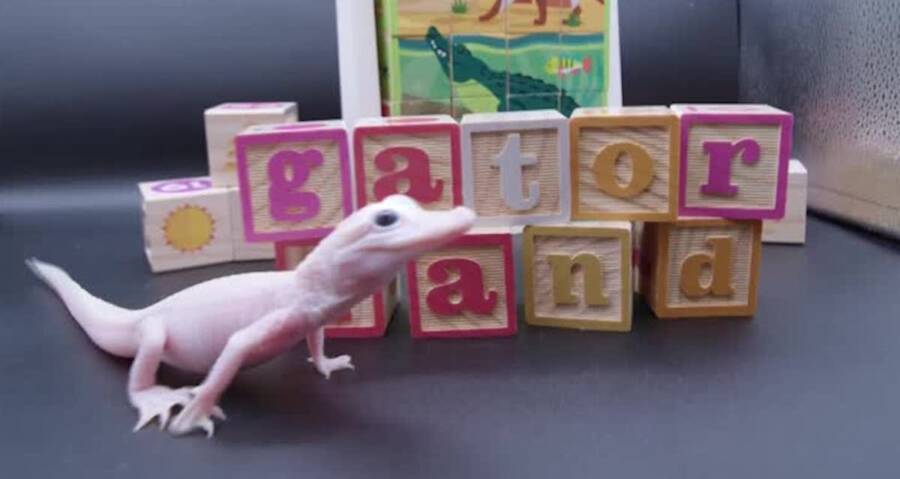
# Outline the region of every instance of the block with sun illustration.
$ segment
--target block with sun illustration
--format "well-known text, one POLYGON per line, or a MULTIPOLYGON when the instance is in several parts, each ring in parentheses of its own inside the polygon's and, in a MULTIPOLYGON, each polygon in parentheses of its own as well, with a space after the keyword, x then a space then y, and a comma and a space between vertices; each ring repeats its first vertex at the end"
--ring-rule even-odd
POLYGON ((207 109, 204 113, 209 172, 214 185, 221 187, 232 187, 237 185, 236 161, 234 139, 237 134, 248 127, 261 124, 293 122, 297 121, 298 115, 296 102, 257 102, 255 103, 226 103, 207 109))
POLYGON ((142 197, 145 249, 152 271, 159 272, 232 261, 231 217, 227 189, 213 186, 209 177, 199 177, 140 183, 139 188, 142 197))

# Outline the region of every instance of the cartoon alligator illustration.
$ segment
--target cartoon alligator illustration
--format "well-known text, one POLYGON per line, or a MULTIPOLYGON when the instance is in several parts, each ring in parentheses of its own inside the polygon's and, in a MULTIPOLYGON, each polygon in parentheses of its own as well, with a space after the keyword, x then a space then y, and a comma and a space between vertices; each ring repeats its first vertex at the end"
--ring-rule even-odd
POLYGON ((568 117, 579 105, 575 100, 557 87, 534 77, 518 73, 509 73, 509 91, 507 96, 507 72, 491 70, 485 62, 473 56, 466 46, 460 43, 454 45, 452 53, 452 78, 451 74, 451 55, 449 41, 432 25, 427 31, 425 39, 436 56, 444 73, 455 82, 464 82, 474 80, 490 91, 499 101, 498 111, 514 111, 544 109, 557 109, 568 117), (557 93, 560 100, 557 106, 557 93))

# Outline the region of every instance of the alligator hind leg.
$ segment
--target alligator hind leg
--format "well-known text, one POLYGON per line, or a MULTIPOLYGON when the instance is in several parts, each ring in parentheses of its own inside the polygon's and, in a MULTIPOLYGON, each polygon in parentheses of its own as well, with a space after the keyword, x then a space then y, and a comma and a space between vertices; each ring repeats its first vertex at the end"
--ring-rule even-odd
POLYGON ((547 0, 536 0, 538 8, 538 17, 533 21, 534 25, 539 26, 545 24, 547 19, 547 0))
POLYGON ((138 350, 131 367, 129 375, 128 391, 130 403, 138 410, 139 417, 133 431, 141 429, 155 418, 158 418, 161 430, 166 426, 173 406, 184 406, 190 399, 190 393, 187 387, 175 390, 156 384, 156 374, 161 361, 166 341, 166 333, 163 321, 152 317, 142 321, 138 331, 139 337, 139 343, 138 350))

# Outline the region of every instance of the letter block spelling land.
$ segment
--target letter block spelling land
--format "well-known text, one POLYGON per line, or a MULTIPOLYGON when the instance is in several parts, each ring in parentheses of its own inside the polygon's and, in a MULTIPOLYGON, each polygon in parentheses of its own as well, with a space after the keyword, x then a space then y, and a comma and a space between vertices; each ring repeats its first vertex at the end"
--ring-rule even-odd
POLYGON ((792 133, 793 115, 767 105, 673 105, 672 109, 681 117, 681 144, 679 186, 679 216, 694 217, 721 217, 739 219, 779 219, 784 216, 792 133))
POLYGON ((756 311, 761 243, 761 220, 686 219, 671 223, 646 223, 643 230, 641 252, 641 291, 658 318, 728 316, 752 316, 756 311))
POLYGON ((573 113, 570 126, 570 139, 572 186, 573 220, 608 220, 673 221, 677 215, 678 156, 680 139, 678 118, 670 109, 663 107, 626 107, 622 108, 579 108, 573 113))
MULTIPOLYGON (((396 303, 396 287, 397 283, 395 279, 386 287, 360 302, 353 307, 348 315, 342 318, 335 324, 326 327, 325 332, 327 338, 366 338, 383 336, 393 315, 396 303)), ((319 242, 320 238, 303 239, 276 243, 276 268, 280 270, 294 269, 313 249, 319 242)))
POLYGON ((509 233, 475 232, 466 235, 439 250, 424 255, 407 266, 407 282, 411 331, 414 338, 449 338, 503 336, 513 335, 517 332, 515 287, 512 253, 512 237, 509 233))
POLYGON ((631 225, 627 222, 586 222, 562 226, 529 226, 525 228, 523 247, 524 287, 526 320, 528 324, 590 330, 630 331, 632 314, 632 285, 631 281, 632 251, 631 225))
POLYGON ((352 212, 351 175, 346 129, 343 121, 323 121, 254 126, 244 131, 236 139, 241 200, 245 236, 248 241, 278 241, 319 237, 328 232, 347 215, 352 212))
POLYGON ((567 119, 556 110, 537 110, 526 112, 482 113, 465 115, 462 120, 463 182, 464 203, 478 214, 477 224, 482 226, 517 225, 569 221, 570 208, 567 119))

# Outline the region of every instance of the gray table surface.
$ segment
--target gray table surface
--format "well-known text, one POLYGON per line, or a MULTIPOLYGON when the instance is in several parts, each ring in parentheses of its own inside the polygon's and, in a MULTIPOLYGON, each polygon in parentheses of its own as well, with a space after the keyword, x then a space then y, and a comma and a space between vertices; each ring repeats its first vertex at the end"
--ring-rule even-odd
MULTIPOLYGON (((57 185, 50 189, 13 188, 0 195, 0 307, 0 474, 4 477, 266 477, 395 477, 656 477, 715 478, 804 477, 887 477, 900 471, 900 380, 900 249, 897 244, 811 217, 806 247, 764 246, 758 312, 753 321, 728 319, 661 322, 638 300, 631 334, 584 333, 522 326, 517 338, 412 342, 403 314, 396 316, 385 339, 330 341, 329 353, 352 353, 358 370, 323 380, 306 363, 303 348, 241 375, 221 402, 229 417, 211 441, 199 436, 176 439, 154 429, 131 433, 136 416, 124 397, 128 362, 107 356, 92 345, 53 295, 28 274, 21 260, 32 255, 62 265, 91 292, 123 306, 140 307, 191 284, 226 273, 264 269, 265 263, 230 264, 159 275, 151 275, 143 258, 138 199, 131 184, 118 183, 104 189, 89 184, 57 185)), ((197 378, 165 368, 160 379, 170 385, 192 384, 197 378)))

